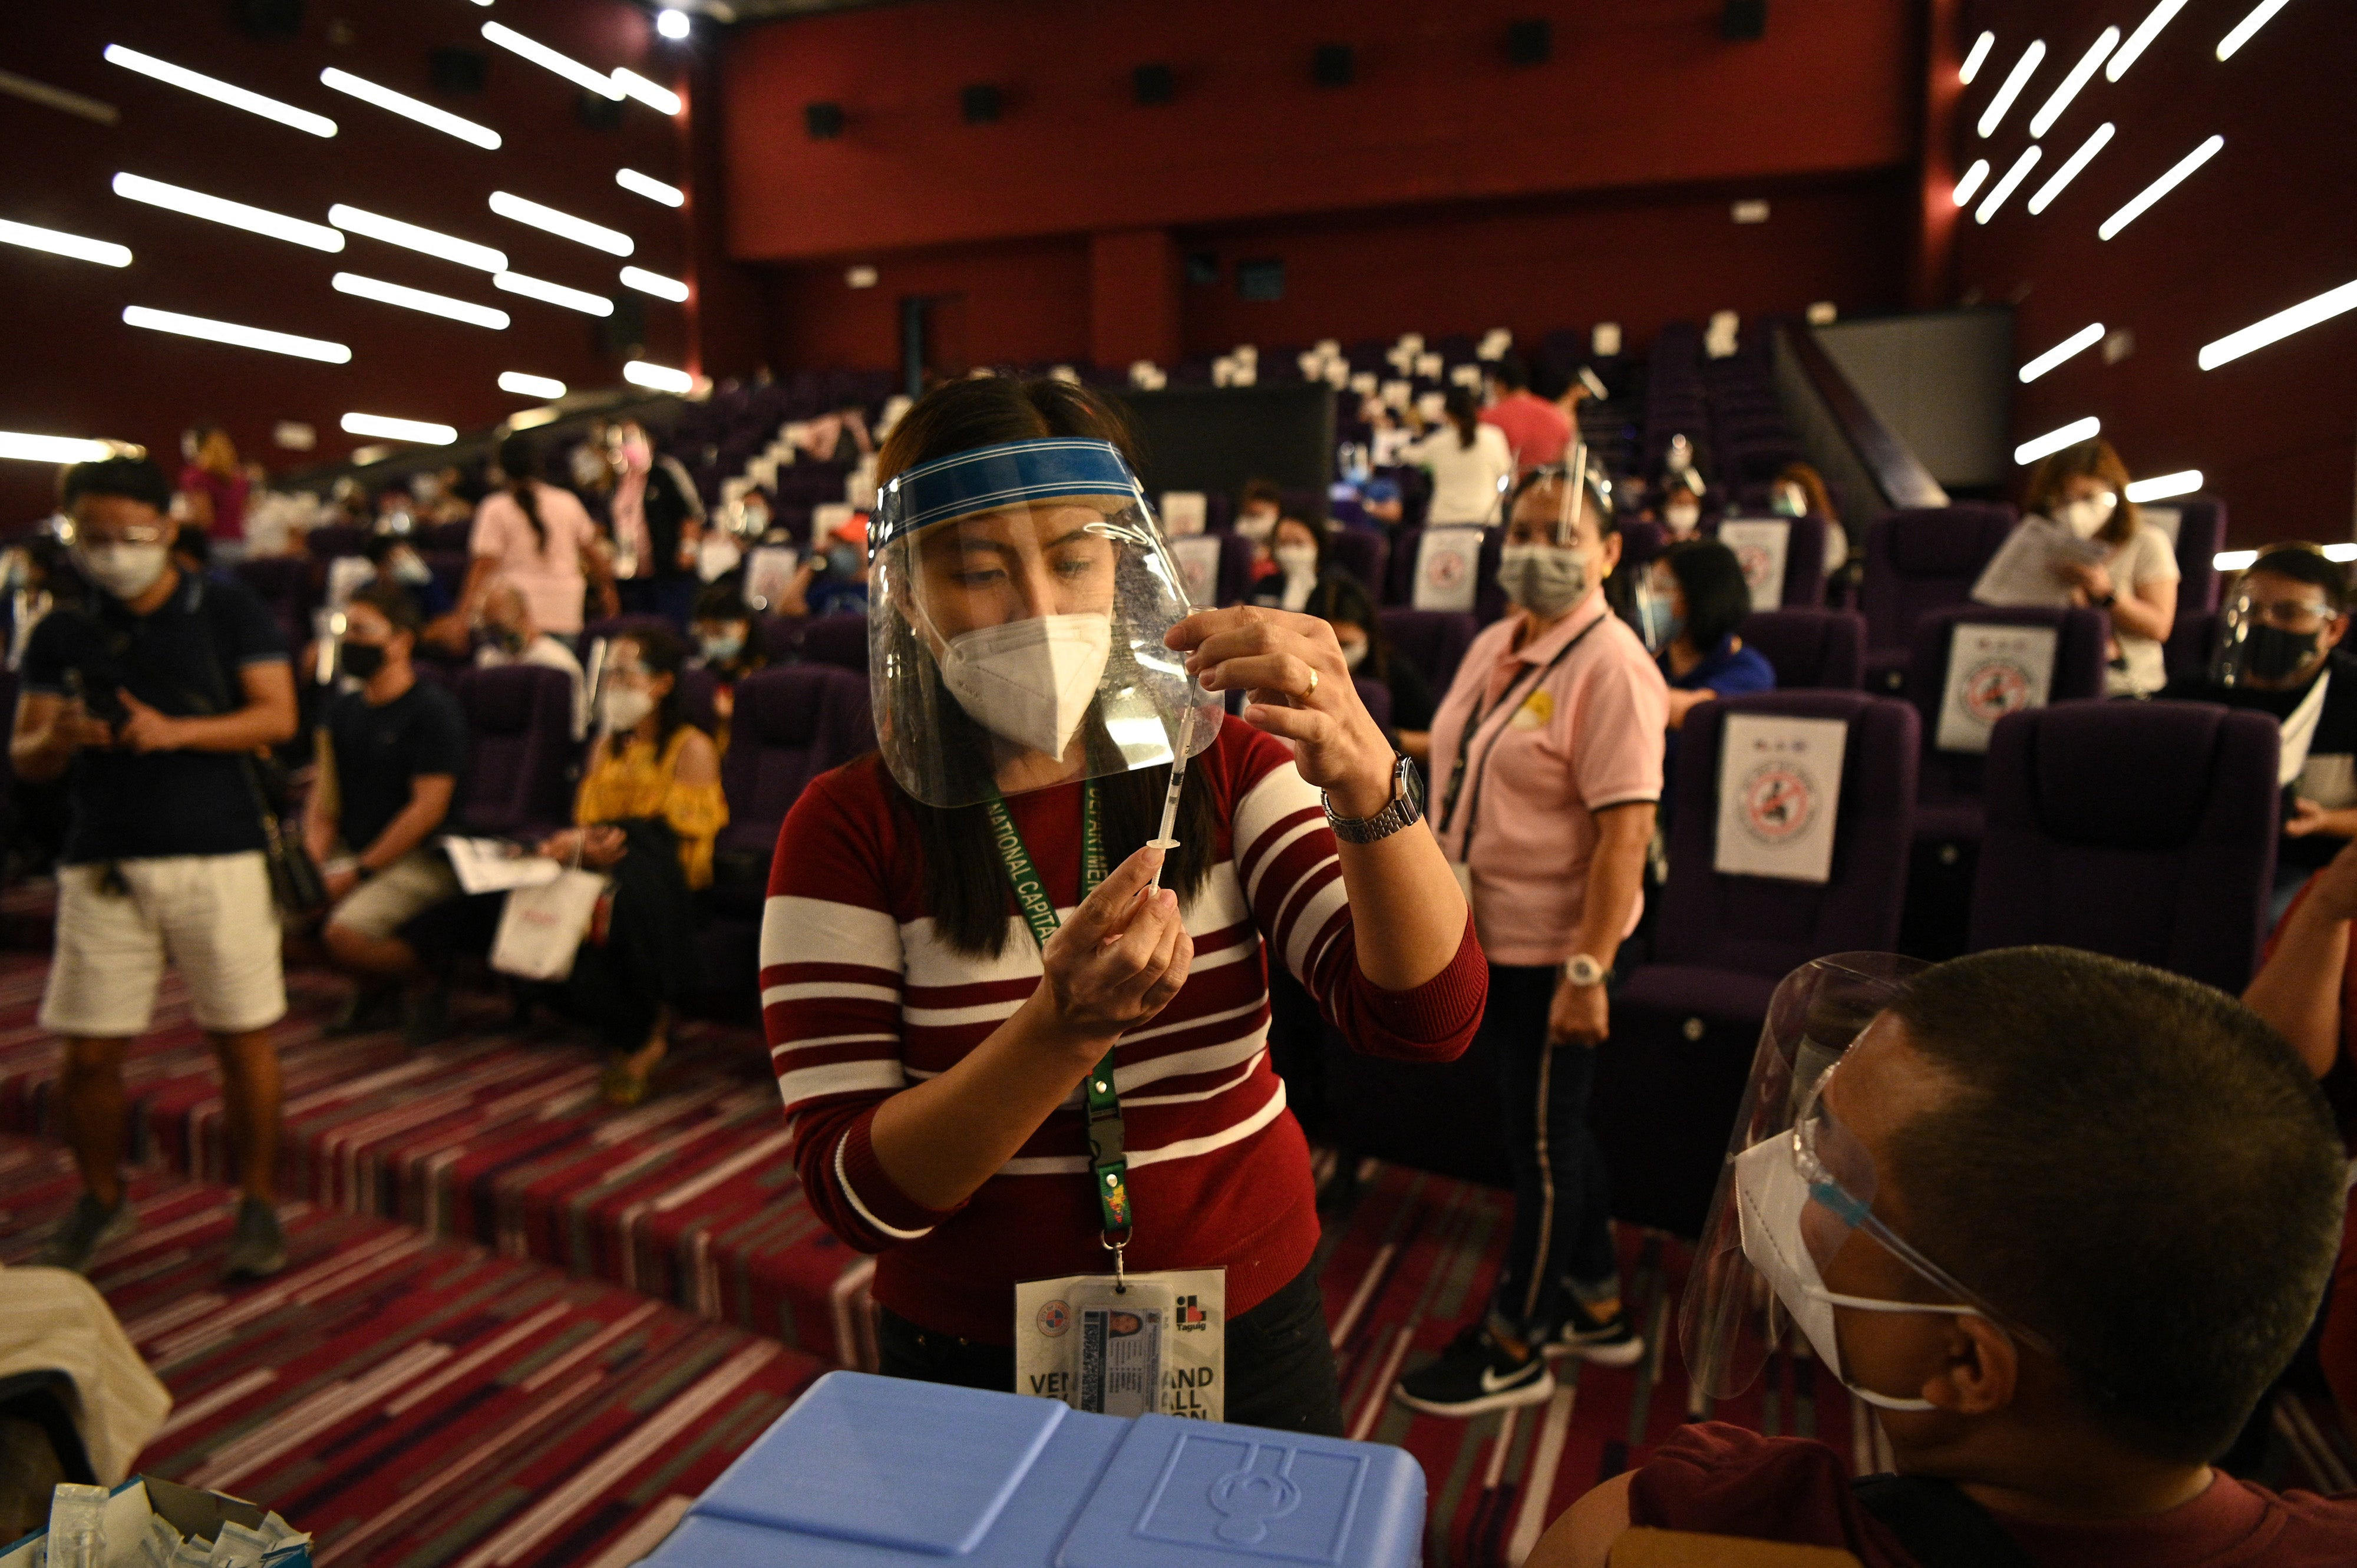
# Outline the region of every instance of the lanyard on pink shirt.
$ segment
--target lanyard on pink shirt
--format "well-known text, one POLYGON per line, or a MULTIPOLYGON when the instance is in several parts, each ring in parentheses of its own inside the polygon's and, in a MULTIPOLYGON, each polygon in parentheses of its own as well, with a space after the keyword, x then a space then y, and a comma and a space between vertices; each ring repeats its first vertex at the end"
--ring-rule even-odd
MULTIPOLYGON (((1501 713, 1511 717, 1529 693, 1546 679, 1594 629, 1613 613, 1609 607, 1603 607, 1596 618, 1568 640, 1531 680, 1514 687, 1493 706, 1478 710, 1468 725, 1443 797, 1440 832, 1444 840, 1454 823, 1456 809, 1467 776, 1468 763, 1481 725, 1492 716, 1501 713)), ((1490 761, 1507 727, 1501 723, 1482 755, 1480 767, 1474 770, 1473 788, 1468 806, 1468 826, 1457 859, 1469 861, 1470 841, 1478 821, 1479 801, 1490 761)))

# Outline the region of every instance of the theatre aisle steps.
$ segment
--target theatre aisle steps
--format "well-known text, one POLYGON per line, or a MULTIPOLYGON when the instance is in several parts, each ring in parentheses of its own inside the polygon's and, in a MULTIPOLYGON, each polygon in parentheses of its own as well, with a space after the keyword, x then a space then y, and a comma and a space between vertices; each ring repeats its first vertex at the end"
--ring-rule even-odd
MULTIPOLYGON (((91 1276, 176 1401, 171 1416, 137 1462, 142 1471, 253 1498, 313 1532, 321 1565, 474 1568, 625 1568, 651 1551, 699 1492, 825 1368, 771 1339, 698 1319, 638 1295, 378 1219, 298 1202, 282 1207, 291 1260, 271 1281, 225 1287, 218 1276, 233 1214, 230 1191, 146 1168, 130 1185, 142 1230, 102 1252, 91 1276)), ((80 1189, 69 1157, 52 1144, 0 1137, 0 1263, 23 1264, 80 1189)))

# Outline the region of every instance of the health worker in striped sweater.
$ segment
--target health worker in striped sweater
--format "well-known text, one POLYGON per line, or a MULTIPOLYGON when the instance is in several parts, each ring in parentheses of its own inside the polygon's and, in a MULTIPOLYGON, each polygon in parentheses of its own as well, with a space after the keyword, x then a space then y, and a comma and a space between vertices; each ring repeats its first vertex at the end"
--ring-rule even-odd
POLYGON ((1422 816, 1415 779, 1360 703, 1331 628, 1313 618, 1253 607, 1189 614, 1163 535, 1132 470, 1125 420, 1095 393, 1063 382, 979 378, 941 387, 904 415, 879 456, 883 489, 872 525, 871 678, 881 753, 813 779, 789 814, 778 844, 762 936, 763 1012, 803 1188, 834 1231, 877 1262, 885 1372, 1005 1391, 1060 1396, 1082 1408, 1175 1410, 1295 1430, 1340 1432, 1335 1372, 1311 1262, 1319 1232, 1307 1145, 1267 1058, 1267 963, 1283 962, 1358 1049, 1408 1060, 1454 1058, 1479 1026, 1488 975, 1466 904, 1422 816), (1160 834, 1175 753, 1183 762, 1173 825, 1160 834), (1241 719, 1219 705, 1232 689, 1249 697, 1241 719))

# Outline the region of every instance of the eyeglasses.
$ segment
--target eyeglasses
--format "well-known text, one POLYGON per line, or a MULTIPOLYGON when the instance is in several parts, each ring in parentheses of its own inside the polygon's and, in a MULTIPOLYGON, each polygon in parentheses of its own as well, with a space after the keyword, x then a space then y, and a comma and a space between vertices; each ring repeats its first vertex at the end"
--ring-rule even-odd
POLYGON ((2298 600, 2253 601, 2246 601, 2246 617, 2262 624, 2297 633, 2319 631, 2334 616, 2329 607, 2298 600))

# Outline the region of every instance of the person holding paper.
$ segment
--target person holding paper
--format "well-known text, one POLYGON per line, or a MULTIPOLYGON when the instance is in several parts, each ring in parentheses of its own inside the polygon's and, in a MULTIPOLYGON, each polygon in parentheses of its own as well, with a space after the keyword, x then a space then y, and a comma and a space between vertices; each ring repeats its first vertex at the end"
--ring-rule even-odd
POLYGON ((1425 467, 1433 478, 1433 491, 1426 515, 1427 525, 1488 525, 1500 515, 1500 496, 1515 474, 1515 461, 1506 431, 1498 424, 1484 421, 1476 398, 1469 389, 1460 386, 1448 389, 1444 405, 1446 424, 1422 435, 1399 453, 1401 462, 1425 467))
POLYGON ((1606 601, 1603 584, 1620 561, 1621 542, 1607 485, 1580 450, 1573 477, 1558 467, 1526 476, 1514 499, 1499 576, 1514 612, 1476 638, 1436 716, 1430 744, 1437 835, 1467 884, 1490 967, 1490 1001, 1479 1036, 1498 1071, 1503 1141, 1516 1176, 1513 1228, 1486 1320, 1468 1326, 1436 1361, 1409 1371, 1394 1389, 1402 1402, 1430 1413, 1461 1416, 1548 1400, 1555 1390, 1547 1358, 1567 1354, 1617 1367, 1635 1363, 1645 1348, 1623 1306, 1601 1155, 1586 1121, 1596 1049, 1610 1033, 1609 984, 1616 954, 1640 921, 1643 872, 1662 789, 1667 695, 1663 676, 1637 636, 1606 601))
POLYGON ((2106 692, 2114 695, 2144 696, 2158 693, 2166 682, 2162 646, 2172 630, 2179 571, 2168 536, 2141 520, 2136 503, 2126 499, 2127 471, 2109 443, 2098 438, 2056 452, 2041 461, 2031 480, 2026 517, 2000 547, 1975 585, 1970 597, 1979 603, 2004 607, 2070 606, 2103 609, 2110 616, 2112 635, 2106 692))
POLYGON ((1226 1420, 1339 1434, 1340 1395, 1314 1265, 1320 1231, 1307 1144, 1267 1058, 1267 966, 1282 962, 1357 1049, 1399 1058, 1444 1061, 1463 1051, 1480 1013, 1487 976, 1462 895, 1422 818, 1415 776, 1361 705, 1332 629, 1315 618, 1250 607, 1188 613, 1117 403, 1071 382, 991 378, 943 383, 904 415, 880 453, 870 629, 879 753, 813 779, 787 816, 772 869, 761 944, 765 1024, 804 1195, 838 1238, 876 1254, 881 1367, 888 1374, 1008 1391, 1021 1356, 1071 1320, 1017 1314, 1018 1286, 1033 1282, 1155 1293, 1177 1276, 1221 1275, 1220 1332, 1226 1420), (1178 751, 1189 751, 1170 843, 1155 841, 1178 751), (1247 696, 1241 717, 1222 712, 1230 690, 1247 696))

